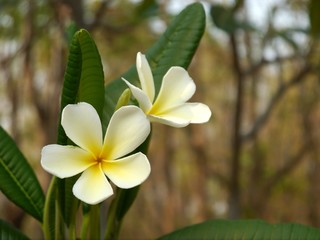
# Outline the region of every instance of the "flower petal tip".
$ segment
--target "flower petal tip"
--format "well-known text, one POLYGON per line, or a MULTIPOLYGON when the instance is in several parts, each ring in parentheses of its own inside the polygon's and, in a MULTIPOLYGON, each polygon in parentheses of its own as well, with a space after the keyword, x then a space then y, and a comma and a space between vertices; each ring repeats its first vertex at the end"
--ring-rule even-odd
POLYGON ((200 103, 195 103, 193 109, 192 107, 193 117, 191 123, 199 124, 208 122, 210 119, 212 115, 212 113, 210 109, 207 105, 200 103))

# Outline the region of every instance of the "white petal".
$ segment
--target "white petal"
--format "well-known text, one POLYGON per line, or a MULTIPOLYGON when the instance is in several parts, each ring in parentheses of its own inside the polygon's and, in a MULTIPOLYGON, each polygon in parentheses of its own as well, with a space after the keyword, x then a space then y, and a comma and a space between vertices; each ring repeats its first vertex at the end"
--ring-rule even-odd
POLYGON ((84 171, 73 187, 73 194, 79 199, 84 202, 88 204, 96 204, 101 202, 113 194, 113 190, 111 186, 98 163, 84 171))
POLYGON ((156 122, 160 123, 174 127, 184 127, 191 123, 202 123, 206 122, 210 119, 211 115, 211 112, 208 106, 204 104, 200 103, 184 103, 186 104, 181 104, 181 105, 174 108, 168 110, 158 115, 148 115, 149 118, 151 122, 156 122))
POLYGON ((125 189, 134 187, 142 183, 149 175, 151 170, 149 161, 145 155, 139 152, 133 155, 114 161, 103 162, 102 166, 104 172, 113 183, 119 187, 125 189))
POLYGON ((136 87, 123 78, 121 79, 127 84, 136 100, 138 101, 140 107, 144 112, 148 112, 152 105, 152 103, 146 93, 140 89, 136 87))
POLYGON ((186 105, 189 107, 193 114, 193 116, 191 120, 191 123, 203 123, 208 122, 211 116, 211 111, 207 105, 200 103, 187 103, 186 105))
POLYGON ((115 112, 110 120, 105 137, 104 144, 101 157, 106 160, 113 160, 123 156, 131 152, 144 142, 150 132, 150 123, 146 116, 141 109, 135 106, 124 106, 119 109, 115 112))
POLYGON ((151 122, 159 123, 162 124, 167 125, 172 127, 181 128, 186 126, 190 124, 190 121, 184 118, 182 118, 170 115, 157 116, 153 115, 150 115, 148 116, 151 122))
POLYGON ((153 114, 148 115, 149 118, 151 122, 156 122, 174 127, 184 127, 190 124, 191 123, 202 123, 206 122, 210 119, 211 115, 211 112, 208 106, 204 104, 200 103, 186 103, 181 105, 174 108, 170 109, 163 113, 158 115, 151 115, 153 114))
POLYGON ((163 79, 161 87, 159 93, 155 102, 150 112, 151 113, 157 115, 157 114, 177 106, 182 104, 189 100, 193 95, 196 89, 195 84, 188 74, 186 70, 181 67, 171 67, 165 75, 163 79))
POLYGON ((92 157, 90 153, 78 147, 72 146, 63 146, 55 144, 45 146, 42 150, 41 155, 41 164, 44 169, 48 172, 60 178, 70 177, 82 172, 93 164, 92 157))
POLYGON ((68 137, 76 144, 82 148, 94 154, 94 155, 99 154, 102 144, 102 129, 100 120, 98 115, 95 109, 89 103, 81 102, 83 103, 73 104, 67 105, 64 109, 62 113, 62 119, 61 123, 68 137))
POLYGON ((144 91, 149 98, 151 103, 152 101, 153 103, 155 92, 155 90, 153 76, 148 62, 145 56, 139 52, 137 55, 136 60, 136 64, 137 70, 139 77, 141 85, 142 90, 144 91))
POLYGON ((148 116, 151 121, 152 122, 156 122, 160 123, 174 127, 184 127, 191 123, 193 118, 192 104, 188 103, 188 104, 185 103, 161 113, 162 114, 152 115, 148 115, 148 116))

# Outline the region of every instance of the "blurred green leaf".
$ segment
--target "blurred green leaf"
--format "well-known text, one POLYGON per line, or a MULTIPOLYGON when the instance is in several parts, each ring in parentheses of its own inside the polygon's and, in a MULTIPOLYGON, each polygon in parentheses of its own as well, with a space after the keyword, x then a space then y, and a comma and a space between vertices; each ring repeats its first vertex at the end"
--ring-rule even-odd
MULTIPOLYGON (((232 7, 228 7, 220 5, 212 5, 210 9, 210 14, 213 21, 217 28, 219 28, 229 34, 233 33, 237 30, 242 29, 240 30, 251 31, 255 30, 255 29, 249 22, 245 21, 240 21, 235 18, 234 12, 234 8, 232 7)), ((235 5, 237 6, 235 7, 240 7, 243 2, 239 1, 237 3, 241 5, 235 5)))
POLYGON ((20 151, 16 144, 10 136, 6 133, 4 129, 0 126, 0 179, 1 177, 0 186, 0 191, 4 193, 11 201, 41 222, 42 222, 43 211, 44 203, 44 195, 40 185, 34 172, 32 168, 29 164, 26 159, 20 151))
POLYGON ((0 219, 0 239, 7 240, 26 240, 29 238, 22 233, 18 230, 16 229, 8 223, 0 219))
POLYGON ((135 10, 137 17, 142 18, 146 18, 151 17, 157 15, 159 8, 159 4, 154 0, 144 0, 137 6, 135 10))
POLYGON ((173 232, 159 238, 159 240, 171 240, 203 239, 217 240, 226 239, 230 240, 235 239, 248 239, 271 240, 277 239, 296 240, 307 240, 320 239, 320 229, 314 228, 308 226, 292 223, 270 224, 260 220, 211 220, 202 223, 189 226, 173 232))

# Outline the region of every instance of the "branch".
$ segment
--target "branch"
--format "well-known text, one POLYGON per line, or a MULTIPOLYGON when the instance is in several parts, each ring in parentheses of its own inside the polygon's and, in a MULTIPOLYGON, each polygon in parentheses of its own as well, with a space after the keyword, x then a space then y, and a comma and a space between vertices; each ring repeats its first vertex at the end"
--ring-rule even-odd
POLYGON ((7 56, 1 58, 0 63, 0 67, 4 69, 7 69, 8 67, 15 58, 25 51, 28 46, 28 42, 26 41, 24 41, 18 49, 13 53, 7 56))
POLYGON ((88 26, 88 30, 92 31, 94 29, 100 26, 101 24, 101 20, 105 12, 105 11, 109 5, 111 1, 110 0, 106 0, 101 2, 99 7, 95 14, 95 16, 93 22, 88 26))
POLYGON ((66 5, 69 6, 72 11, 72 13, 73 19, 79 28, 87 28, 87 26, 84 20, 84 15, 83 2, 82 0, 62 0, 61 2, 66 5))
POLYGON ((271 60, 268 60, 264 58, 261 59, 258 63, 254 64, 249 68, 242 73, 246 76, 248 76, 257 73, 260 69, 267 65, 282 63, 282 62, 287 61, 293 60, 300 57, 303 57, 296 54, 292 54, 294 55, 283 57, 281 57, 279 56, 271 60))
POLYGON ((287 163, 270 177, 265 186, 265 190, 266 192, 270 192, 273 187, 278 183, 296 167, 303 161, 304 157, 309 150, 311 145, 310 142, 311 141, 306 141, 304 144, 297 153, 288 160, 287 163))
POLYGON ((245 134, 241 136, 243 140, 243 141, 247 141, 253 139, 267 122, 268 121, 272 111, 276 105, 290 88, 301 82, 307 74, 311 72, 312 69, 310 65, 305 65, 303 69, 289 81, 286 83, 280 86, 270 101, 264 113, 261 114, 256 120, 252 128, 245 134))
POLYGON ((229 192, 230 190, 229 203, 229 216, 234 219, 239 217, 240 211, 240 197, 241 193, 240 184, 240 176, 241 170, 240 157, 242 145, 243 142, 240 133, 242 119, 243 109, 243 84, 244 76, 241 68, 240 61, 239 53, 237 47, 236 38, 234 34, 230 34, 230 40, 233 58, 233 69, 236 81, 237 93, 235 106, 234 113, 234 121, 232 141, 231 149, 232 155, 231 160, 230 179, 229 192))

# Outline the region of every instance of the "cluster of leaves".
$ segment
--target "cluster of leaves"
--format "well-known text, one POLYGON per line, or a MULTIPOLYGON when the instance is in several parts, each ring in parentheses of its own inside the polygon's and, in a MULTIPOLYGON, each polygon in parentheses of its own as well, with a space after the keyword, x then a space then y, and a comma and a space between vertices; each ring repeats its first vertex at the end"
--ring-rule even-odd
MULTIPOLYGON (((53 239, 64 234, 64 227, 73 228, 74 220, 80 205, 79 201, 73 196, 71 189, 76 178, 64 179, 53 178, 46 197, 43 192, 31 166, 8 134, 0 126, 0 190, 14 203, 42 223, 45 237, 49 239, 53 239), (58 217, 61 212, 62 218, 58 217)), ((105 128, 108 124, 109 120, 115 109, 118 99, 127 86, 119 78, 113 81, 108 85, 104 87, 104 76, 100 56, 94 41, 86 30, 79 30, 75 34, 70 45, 70 51, 65 75, 61 101, 61 110, 68 104, 73 104, 79 102, 88 102, 96 109, 105 128)), ((155 85, 158 92, 162 77, 171 66, 177 66, 188 67, 203 34, 205 26, 205 13, 201 4, 196 3, 189 6, 176 17, 163 35, 146 53, 149 62, 154 73, 155 85)), ((188 227, 162 237, 161 239, 185 239, 206 238, 210 239, 251 238, 255 236, 260 239, 282 238, 291 239, 320 237, 320 230, 305 226, 293 224, 270 225, 259 220, 245 221, 231 221, 214 220, 188 227)), ((112 239, 117 238, 123 218, 133 202, 138 192, 138 188, 128 189, 129 190, 118 189, 109 210, 105 239, 112 239)), ((1 219, 0 224, 0 239, 28 239, 25 235, 1 219)), ((136 70, 134 66, 121 76, 137 86, 138 78, 136 70)), ((58 143, 62 145, 71 144, 60 125, 58 131, 58 143)), ((84 216, 93 206, 83 205, 84 216)), ((141 151, 146 152, 148 147, 148 140, 141 147, 141 151)))

